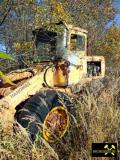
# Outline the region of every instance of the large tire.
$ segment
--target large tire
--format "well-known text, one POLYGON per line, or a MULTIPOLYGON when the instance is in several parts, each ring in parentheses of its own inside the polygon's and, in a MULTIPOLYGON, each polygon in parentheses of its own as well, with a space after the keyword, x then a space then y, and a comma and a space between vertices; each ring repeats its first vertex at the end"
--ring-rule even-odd
POLYGON ((69 114, 69 115, 73 114, 71 115, 75 116, 75 108, 71 100, 70 101, 70 97, 65 94, 65 93, 53 90, 45 90, 47 91, 42 91, 32 97, 27 101, 22 109, 18 110, 17 109, 16 115, 16 119, 19 124, 23 127, 27 129, 30 135, 30 138, 33 140, 35 140, 37 134, 41 131, 42 131, 43 124, 45 120, 46 117, 51 110, 57 106, 61 106, 65 108, 69 114))

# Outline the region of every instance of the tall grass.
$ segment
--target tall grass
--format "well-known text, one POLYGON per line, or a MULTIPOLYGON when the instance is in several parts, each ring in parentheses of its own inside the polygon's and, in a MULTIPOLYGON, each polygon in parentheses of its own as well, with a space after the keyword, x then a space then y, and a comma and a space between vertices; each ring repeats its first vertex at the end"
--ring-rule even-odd
MULTIPOLYGON (((65 137, 61 139, 61 141, 54 143, 50 144, 45 141, 42 137, 38 136, 37 140, 33 143, 29 140, 29 137, 24 129, 18 129, 17 133, 13 133, 12 131, 9 131, 9 134, 6 134, 3 129, 2 122, 0 124, 0 160, 57 160, 55 159, 64 160, 106 160, 109 158, 91 158, 91 145, 96 142, 100 143, 105 142, 111 142, 120 143, 120 106, 119 102, 120 78, 115 78, 111 79, 107 78, 102 81, 95 81, 93 82, 85 88, 84 92, 81 93, 75 101, 77 116, 72 118, 72 122, 70 127, 68 133, 66 133, 65 137)), ((118 156, 120 157, 120 147, 118 144, 118 156)))

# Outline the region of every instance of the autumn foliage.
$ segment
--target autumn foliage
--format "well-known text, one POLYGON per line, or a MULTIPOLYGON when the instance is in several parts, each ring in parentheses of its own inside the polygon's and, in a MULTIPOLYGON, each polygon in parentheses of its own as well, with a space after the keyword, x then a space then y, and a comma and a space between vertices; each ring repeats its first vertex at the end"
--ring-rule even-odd
POLYGON ((120 65, 120 28, 114 25, 113 26, 108 29, 107 29, 106 33, 104 37, 104 40, 98 48, 99 50, 98 52, 106 58, 107 67, 119 67, 120 65))
POLYGON ((109 25, 114 21, 116 13, 118 13, 118 9, 116 9, 114 4, 115 0, 72 0, 74 1, 68 0, 43 0, 45 1, 37 0, 29 0, 15 1, 5 0, 0 2, 0 7, 1 11, 0 20, 1 23, 0 28, 0 41, 5 48, 7 53, 14 54, 23 54, 29 52, 31 49, 29 45, 33 42, 32 35, 32 30, 45 26, 49 26, 51 23, 55 23, 63 20, 65 22, 74 24, 74 25, 88 30, 88 55, 105 55, 106 59, 108 65, 114 62, 114 66, 119 65, 119 31, 119 27, 109 25))

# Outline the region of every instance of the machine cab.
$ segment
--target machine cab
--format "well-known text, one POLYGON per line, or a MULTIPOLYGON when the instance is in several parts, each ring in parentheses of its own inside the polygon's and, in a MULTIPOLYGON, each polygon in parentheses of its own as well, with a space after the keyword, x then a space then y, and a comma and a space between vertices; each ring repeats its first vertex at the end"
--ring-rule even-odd
POLYGON ((87 54, 87 31, 83 29, 76 27, 75 27, 71 25, 66 25, 67 27, 67 33, 68 31, 67 38, 67 44, 68 54, 71 55, 73 54, 79 56, 79 57, 86 56, 87 54))
POLYGON ((71 25, 67 25, 66 23, 60 22, 61 23, 54 24, 50 26, 41 28, 33 31, 33 34, 35 38, 36 49, 35 49, 37 54, 40 58, 41 60, 46 61, 53 56, 58 55, 67 60, 70 62, 69 71, 68 85, 70 85, 78 83, 82 80, 84 81, 86 79, 90 80, 98 78, 103 78, 105 73, 105 66, 104 57, 94 56, 87 56, 87 31, 78 27, 75 27, 71 25))
POLYGON ((62 56, 72 55, 72 54, 80 56, 78 57, 86 56, 87 48, 87 31, 79 28, 77 27, 73 27, 72 25, 68 25, 64 23, 61 22, 61 23, 54 24, 53 26, 45 27, 38 29, 34 30, 33 33, 33 34, 35 38, 36 49, 39 53, 39 57, 43 55, 47 57, 48 56, 54 54, 52 55, 58 54, 62 54, 62 56))

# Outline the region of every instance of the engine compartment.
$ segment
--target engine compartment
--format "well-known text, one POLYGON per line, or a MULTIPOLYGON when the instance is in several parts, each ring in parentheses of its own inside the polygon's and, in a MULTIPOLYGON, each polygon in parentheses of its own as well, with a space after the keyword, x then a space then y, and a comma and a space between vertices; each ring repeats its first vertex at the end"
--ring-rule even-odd
POLYGON ((101 72, 101 61, 90 61, 92 62, 87 62, 87 73, 88 77, 96 76, 100 76, 101 72))

